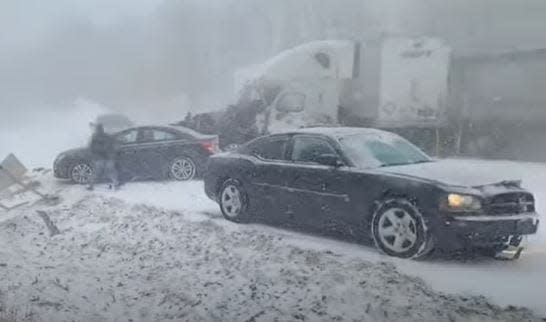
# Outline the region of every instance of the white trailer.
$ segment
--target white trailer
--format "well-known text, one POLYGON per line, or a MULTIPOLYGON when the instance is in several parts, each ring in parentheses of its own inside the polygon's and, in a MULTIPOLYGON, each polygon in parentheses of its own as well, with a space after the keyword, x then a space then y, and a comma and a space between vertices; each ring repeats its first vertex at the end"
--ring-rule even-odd
POLYGON ((447 122, 447 103, 451 49, 439 39, 422 37, 416 38, 402 38, 389 38, 374 42, 369 42, 363 46, 358 76, 344 83, 340 97, 345 123, 352 125, 363 125, 384 128, 435 128, 444 126, 447 122))
MULTIPOLYGON (((252 135, 271 133, 320 124, 374 127, 392 130, 404 136, 430 151, 447 154, 466 154, 474 156, 519 159, 524 155, 528 159, 544 161, 545 157, 532 138, 545 135, 544 125, 546 98, 539 88, 545 84, 546 49, 540 49, 499 53, 464 54, 454 53, 443 40, 430 37, 391 37, 362 43, 338 40, 310 42, 285 51, 261 64, 241 69, 236 75, 236 85, 239 101, 234 107, 235 113, 246 115, 255 110, 250 121, 243 122, 258 129, 252 135), (260 99, 257 110, 249 101, 260 99)), ((232 122, 228 127, 237 127, 241 122, 232 122)))
POLYGON ((441 40, 429 38, 408 39, 403 37, 384 40, 381 53, 380 94, 378 112, 376 123, 378 127, 444 127, 447 122, 447 107, 448 81, 451 51, 441 40))

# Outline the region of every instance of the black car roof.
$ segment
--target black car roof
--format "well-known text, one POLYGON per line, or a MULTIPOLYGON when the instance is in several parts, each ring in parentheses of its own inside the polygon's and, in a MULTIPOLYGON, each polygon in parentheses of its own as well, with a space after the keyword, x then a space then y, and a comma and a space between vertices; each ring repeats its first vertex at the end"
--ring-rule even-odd
POLYGON ((323 135, 335 138, 338 138, 346 136, 361 134, 386 134, 390 132, 388 132, 376 129, 370 128, 344 127, 315 127, 311 128, 306 128, 289 132, 286 133, 293 134, 310 134, 323 135))

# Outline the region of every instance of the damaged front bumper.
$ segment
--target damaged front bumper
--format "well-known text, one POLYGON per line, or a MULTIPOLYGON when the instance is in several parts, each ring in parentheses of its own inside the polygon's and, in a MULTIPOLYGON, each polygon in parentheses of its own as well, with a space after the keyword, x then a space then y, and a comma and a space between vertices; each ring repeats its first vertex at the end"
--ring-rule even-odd
POLYGON ((520 256, 525 247, 522 244, 522 236, 511 236, 506 243, 495 250, 494 258, 501 260, 517 260, 520 256))
POLYGON ((489 215, 455 216, 446 216, 444 221, 439 224, 436 235, 436 243, 438 247, 447 250, 451 250, 469 248, 485 248, 511 252, 515 256, 521 253, 520 245, 522 236, 536 234, 540 220, 538 214, 534 213, 488 216, 489 215))

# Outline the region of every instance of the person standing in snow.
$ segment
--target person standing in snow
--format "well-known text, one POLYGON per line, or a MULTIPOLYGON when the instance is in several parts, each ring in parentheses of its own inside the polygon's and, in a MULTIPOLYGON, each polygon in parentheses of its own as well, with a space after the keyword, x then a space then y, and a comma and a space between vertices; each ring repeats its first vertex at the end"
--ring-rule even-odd
POLYGON ((119 186, 117 167, 116 169, 117 149, 117 143, 115 138, 105 132, 102 124, 96 124, 93 135, 92 135, 89 148, 92 156, 94 172, 89 181, 88 190, 94 190, 94 185, 98 179, 105 178, 109 180, 109 186, 112 190, 119 186))

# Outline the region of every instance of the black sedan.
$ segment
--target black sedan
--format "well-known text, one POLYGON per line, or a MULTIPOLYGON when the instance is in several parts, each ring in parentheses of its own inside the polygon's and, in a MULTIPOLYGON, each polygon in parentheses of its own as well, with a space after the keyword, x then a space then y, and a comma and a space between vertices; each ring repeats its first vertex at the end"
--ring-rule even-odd
MULTIPOLYGON (((144 126, 132 128, 113 134, 118 142, 120 147, 117 162, 117 166, 122 180, 151 179, 169 179, 183 181, 192 179, 203 172, 203 167, 210 155, 218 152, 218 136, 204 135, 187 128, 176 126, 144 126)), ((71 179, 74 183, 86 184, 94 172, 92 165, 90 152, 88 148, 79 148, 60 153, 54 163, 54 175, 58 178, 71 179)))
POLYGON ((210 157, 205 178, 205 190, 208 196, 218 202, 225 218, 235 222, 262 221, 299 228, 318 230, 334 230, 363 241, 372 239, 379 250, 389 255, 404 258, 420 258, 437 248, 452 250, 456 249, 479 248, 499 254, 519 255, 522 236, 536 233, 538 224, 533 195, 521 187, 518 181, 475 182, 484 177, 462 161, 436 161, 407 141, 392 133, 373 129, 351 128, 312 128, 288 133, 271 135, 254 140, 236 150, 210 157))

